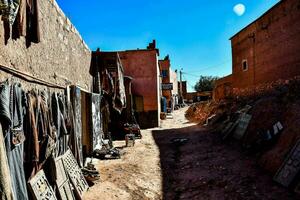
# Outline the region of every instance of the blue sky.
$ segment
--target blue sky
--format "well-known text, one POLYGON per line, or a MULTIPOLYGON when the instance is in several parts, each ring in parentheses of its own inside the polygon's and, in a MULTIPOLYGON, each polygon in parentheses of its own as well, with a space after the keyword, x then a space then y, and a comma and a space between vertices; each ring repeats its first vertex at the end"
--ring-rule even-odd
POLYGON ((87 0, 57 0, 58 4, 76 27, 91 50, 95 50, 98 46, 101 50, 110 51, 144 48, 155 38, 162 58, 169 53, 173 70, 183 68, 184 74, 184 79, 188 81, 189 91, 190 91, 200 75, 212 75, 221 77, 231 73, 231 48, 229 38, 258 17, 280 0, 171 0, 117 0, 113 1, 95 0, 85 1, 87 0), (244 15, 239 16, 233 11, 233 7, 241 2, 246 8, 244 15))

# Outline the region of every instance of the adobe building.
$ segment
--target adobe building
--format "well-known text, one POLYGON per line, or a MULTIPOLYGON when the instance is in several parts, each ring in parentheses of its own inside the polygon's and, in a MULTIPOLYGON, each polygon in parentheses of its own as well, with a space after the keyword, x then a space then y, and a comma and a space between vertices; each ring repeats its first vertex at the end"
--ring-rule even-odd
POLYGON ((124 68, 124 75, 129 76, 133 78, 132 83, 132 89, 134 109, 136 113, 136 117, 139 124, 141 128, 149 128, 158 127, 160 124, 160 107, 161 109, 160 100, 160 74, 158 62, 159 51, 156 47, 155 39, 146 49, 142 49, 121 51, 118 52, 120 56, 121 61, 124 68))
POLYGON ((163 60, 159 60, 160 76, 161 74, 162 81, 161 86, 162 92, 162 96, 166 98, 167 103, 167 107, 170 107, 172 95, 173 85, 170 80, 171 76, 171 72, 170 63, 169 55, 167 55, 163 60))
POLYGON ((161 86, 162 92, 162 96, 166 98, 167 103, 167 107, 169 108, 171 112, 173 111, 174 107, 178 102, 178 88, 177 73, 175 72, 171 69, 171 65, 169 55, 167 55, 163 60, 159 60, 159 62, 160 72, 162 80, 161 86))
POLYGON ((230 85, 229 81, 231 81, 231 87, 241 89, 265 83, 269 83, 281 79, 288 79, 298 75, 300 75, 300 41, 300 0, 282 0, 256 20, 247 26, 231 38, 232 52, 232 59, 233 63, 232 68, 232 76, 217 81, 217 87, 223 84, 230 85))
POLYGON ((177 74, 177 70, 173 71, 171 68, 170 73, 170 82, 173 83, 173 88, 172 92, 173 96, 178 97, 178 83, 177 74))
POLYGON ((186 101, 190 103, 194 102, 207 101, 211 99, 212 97, 212 92, 210 91, 206 91, 204 92, 188 92, 186 95, 186 101))
MULTIPOLYGON (((187 81, 182 81, 182 93, 183 99, 186 99, 187 95, 187 81)), ((181 85, 179 80, 178 83, 178 93, 180 97, 180 92, 181 86, 179 85, 181 85)))

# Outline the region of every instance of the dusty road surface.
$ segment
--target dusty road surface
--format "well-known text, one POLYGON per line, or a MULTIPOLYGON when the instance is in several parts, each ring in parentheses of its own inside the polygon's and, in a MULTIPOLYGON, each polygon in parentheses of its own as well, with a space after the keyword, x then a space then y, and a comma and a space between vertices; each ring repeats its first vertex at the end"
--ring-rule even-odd
POLYGON ((142 131, 143 139, 136 141, 135 147, 125 148, 125 142, 115 142, 115 145, 120 148, 123 154, 121 159, 115 160, 97 161, 96 165, 101 174, 101 179, 85 194, 84 199, 91 200, 101 199, 106 200, 111 200, 118 199, 125 200, 129 199, 138 200, 150 199, 157 200, 162 199, 166 200, 187 199, 205 199, 220 200, 224 199, 233 200, 251 199, 256 200, 272 199, 276 200, 299 199, 285 189, 277 185, 272 181, 271 176, 262 171, 257 166, 254 158, 249 158, 239 150, 238 146, 228 143, 225 144, 219 139, 218 134, 194 124, 189 123, 184 117, 186 108, 175 112, 172 119, 164 120, 160 128, 142 131))

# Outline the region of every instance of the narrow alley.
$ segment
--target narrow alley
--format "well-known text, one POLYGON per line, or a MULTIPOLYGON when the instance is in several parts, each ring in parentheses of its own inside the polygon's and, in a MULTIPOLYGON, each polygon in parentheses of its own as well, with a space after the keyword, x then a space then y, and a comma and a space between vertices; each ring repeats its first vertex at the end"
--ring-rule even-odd
POLYGON ((300 0, 275 0, 261 1, 245 0, 239 3, 234 0, 221 1, 181 0, 165 1, 155 0, 109 1, 57 0, 0 0, 0 200, 211 200, 300 200, 300 0))
POLYGON ((142 131, 143 138, 137 141, 134 148, 124 148, 124 141, 119 142, 115 142, 115 146, 121 149, 123 155, 121 159, 117 160, 107 160, 103 161, 95 160, 97 166, 100 171, 101 177, 99 181, 85 194, 84 199, 95 200, 100 198, 103 199, 162 199, 167 200, 172 199, 204 199, 219 200, 226 199, 230 200, 239 199, 252 200, 261 199, 280 200, 297 199, 297 197, 272 181, 271 176, 256 165, 255 159, 245 155, 234 141, 224 143, 220 138, 217 132, 189 122, 184 117, 187 108, 183 108, 174 112, 173 119, 168 119, 162 122, 161 128, 150 129, 142 131))

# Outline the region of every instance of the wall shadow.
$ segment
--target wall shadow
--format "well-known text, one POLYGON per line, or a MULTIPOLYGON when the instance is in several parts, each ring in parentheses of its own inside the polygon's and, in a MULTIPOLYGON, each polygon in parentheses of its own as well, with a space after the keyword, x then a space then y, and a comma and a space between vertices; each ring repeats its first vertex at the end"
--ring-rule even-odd
POLYGON ((223 142, 219 134, 195 124, 194 126, 176 129, 160 130, 153 130, 152 135, 159 149, 163 183, 163 200, 189 199, 211 199, 218 200, 223 199, 227 200, 242 199, 297 199, 292 193, 272 181, 272 176, 258 167, 254 157, 249 157, 242 153, 240 148, 235 141, 223 142))

